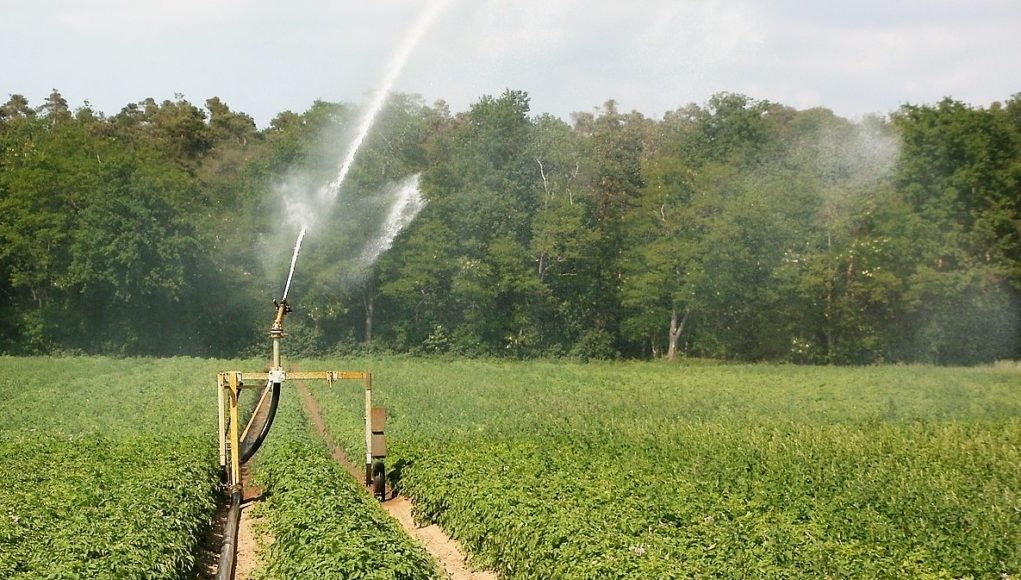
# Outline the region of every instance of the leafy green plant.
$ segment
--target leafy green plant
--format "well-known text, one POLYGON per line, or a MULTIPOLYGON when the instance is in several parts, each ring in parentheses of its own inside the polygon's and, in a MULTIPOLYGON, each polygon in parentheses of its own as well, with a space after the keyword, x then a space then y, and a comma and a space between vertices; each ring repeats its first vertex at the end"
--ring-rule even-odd
POLYGON ((384 513, 375 502, 328 454, 324 443, 313 434, 301 415, 300 404, 292 389, 287 389, 272 435, 259 455, 256 471, 259 481, 267 487, 268 499, 262 510, 274 541, 263 558, 265 565, 260 574, 266 578, 299 578, 304 577, 417 579, 438 577, 430 556, 406 536, 397 523, 384 513))
POLYGON ((58 577, 63 578, 181 578, 191 576, 197 545, 210 525, 218 498, 215 435, 215 406, 210 413, 213 381, 181 381, 181 377, 210 376, 223 362, 192 359, 142 360, 29 358, 0 358, 0 399, 5 400, 0 428, 0 469, 4 479, 0 491, 0 578, 58 577))
MULTIPOLYGON (((1021 399, 1016 368, 955 369, 914 366, 835 368, 759 365, 701 365, 439 361, 392 359, 315 363, 335 368, 374 368, 378 396, 389 409, 388 440, 395 479, 403 493, 413 498, 422 521, 436 522, 466 546, 472 560, 509 578, 698 577, 996 577, 1021 571, 1021 476, 1015 468, 1021 458, 1021 399)), ((361 447, 360 392, 318 386, 315 391, 332 434, 356 454, 361 447)))

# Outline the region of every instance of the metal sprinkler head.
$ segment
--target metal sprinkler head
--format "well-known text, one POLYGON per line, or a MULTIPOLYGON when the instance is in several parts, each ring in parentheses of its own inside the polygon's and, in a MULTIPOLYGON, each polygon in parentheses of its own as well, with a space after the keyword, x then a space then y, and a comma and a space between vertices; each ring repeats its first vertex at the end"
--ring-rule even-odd
POLYGON ((283 321, 286 314, 293 312, 293 310, 288 303, 286 299, 280 301, 274 300, 273 303, 276 310, 276 315, 271 325, 270 333, 270 337, 275 339, 282 338, 287 335, 283 330, 283 321))

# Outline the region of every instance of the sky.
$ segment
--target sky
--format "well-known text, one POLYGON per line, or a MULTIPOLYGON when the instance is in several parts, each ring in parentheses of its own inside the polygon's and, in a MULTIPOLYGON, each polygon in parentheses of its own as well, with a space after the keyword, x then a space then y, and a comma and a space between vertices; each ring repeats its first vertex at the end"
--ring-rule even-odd
MULTIPOLYGON (((822 106, 851 119, 892 112, 903 104, 932 104, 947 96, 983 107, 1021 92, 1021 0, 869 0, 822 2, 815 0, 450 0, 409 58, 395 89, 420 95, 429 103, 442 98, 454 112, 465 110, 482 95, 497 95, 508 89, 528 91, 533 114, 550 113, 568 119, 572 112, 592 112, 612 98, 622 111, 636 110, 654 118, 690 103, 704 104, 715 92, 734 92, 803 109, 822 106)), ((281 111, 305 112, 315 100, 367 103, 399 43, 425 9, 426 0, 85 0, 0 0, 0 98, 23 93, 35 107, 56 87, 74 108, 88 101, 93 108, 112 116, 127 104, 152 97, 159 101, 181 95, 199 106, 216 95, 234 110, 249 113, 263 128, 281 111)))

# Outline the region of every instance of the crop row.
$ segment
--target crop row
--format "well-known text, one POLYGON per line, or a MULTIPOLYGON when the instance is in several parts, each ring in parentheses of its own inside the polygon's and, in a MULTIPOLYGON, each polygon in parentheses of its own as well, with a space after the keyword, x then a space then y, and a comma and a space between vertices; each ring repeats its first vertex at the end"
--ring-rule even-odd
POLYGON ((4 401, 0 426, 0 468, 4 479, 0 491, 0 577, 121 578, 182 578, 193 573, 197 546, 213 518, 217 497, 215 411, 210 412, 214 369, 223 363, 191 359, 143 360, 28 358, 0 358, 0 400, 4 401), (208 381, 181 380, 195 376, 210 377, 208 381))
POLYGON ((400 528, 328 453, 324 442, 313 433, 300 411, 300 403, 291 386, 284 390, 279 411, 269 438, 257 456, 254 471, 257 482, 265 486, 267 499, 258 511, 265 519, 265 529, 274 541, 262 554, 263 566, 260 573, 264 578, 337 578, 420 579, 437 577, 436 570, 428 554, 408 538, 400 528))
MULTIPOLYGON (((437 522, 466 545, 474 561, 510 578, 693 577, 713 576, 994 577, 1021 572, 1021 412, 1017 369, 939 369, 920 367, 849 369, 756 366, 572 365, 386 360, 357 362, 376 369, 378 391, 390 409, 389 442, 401 492, 414 498, 421 519, 437 522)), ((357 395, 319 388, 316 392, 333 435, 357 450, 357 395)))
POLYGON ((168 442, 154 436, 110 437, 99 435, 60 437, 35 434, 6 436, 0 443, 0 461, 5 473, 0 495, 0 577, 109 578, 173 578, 186 576, 195 566, 195 547, 202 537, 216 504, 215 456, 208 454, 208 439, 189 437, 168 442))

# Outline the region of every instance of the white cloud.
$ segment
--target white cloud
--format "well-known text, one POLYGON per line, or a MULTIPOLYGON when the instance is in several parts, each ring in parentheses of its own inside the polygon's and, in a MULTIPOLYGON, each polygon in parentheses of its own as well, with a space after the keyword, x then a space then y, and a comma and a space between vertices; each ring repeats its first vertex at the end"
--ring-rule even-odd
POLYGON ((139 26, 175 26, 200 23, 244 9, 244 4, 239 0, 175 0, 171 2, 160 0, 94 0, 87 2, 72 0, 59 0, 38 5, 43 11, 54 10, 56 18, 74 30, 81 32, 122 32, 127 28, 139 26))
MULTIPOLYGON (((1014 0, 908 0, 898 3, 864 0, 854 3, 822 3, 805 0, 635 0, 631 2, 566 0, 454 0, 410 60, 398 88, 448 100, 458 110, 485 94, 498 94, 506 88, 525 89, 533 96, 533 111, 560 114, 589 109, 610 97, 652 116, 721 91, 742 92, 800 107, 827 106, 844 115, 891 111, 904 102, 933 102, 947 94, 983 105, 1021 90, 1015 55, 1021 53, 1021 4, 1014 0)), ((105 0, 32 3, 0 0, 5 3, 0 29, 0 50, 20 57, 7 60, 0 82, 0 95, 21 91, 36 103, 56 86, 73 102, 89 99, 104 112, 116 113, 125 103, 151 95, 160 100, 180 91, 196 102, 217 94, 233 107, 253 114, 262 126, 283 109, 304 110, 315 99, 361 101, 379 79, 391 54, 425 4, 420 0, 361 1, 290 0, 285 4, 264 0, 105 0)))
POLYGON ((739 53, 762 42, 762 33, 754 19, 754 8, 733 2, 728 3, 713 0, 704 2, 678 2, 660 6, 652 10, 644 32, 639 39, 644 54, 654 59, 679 58, 694 62, 701 66, 709 66, 734 57, 739 53))

